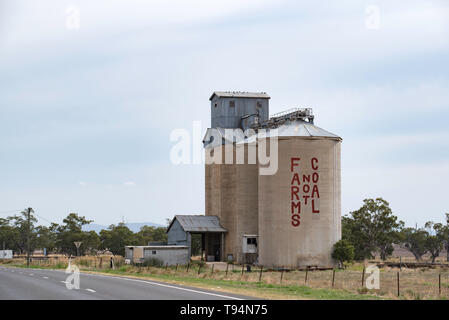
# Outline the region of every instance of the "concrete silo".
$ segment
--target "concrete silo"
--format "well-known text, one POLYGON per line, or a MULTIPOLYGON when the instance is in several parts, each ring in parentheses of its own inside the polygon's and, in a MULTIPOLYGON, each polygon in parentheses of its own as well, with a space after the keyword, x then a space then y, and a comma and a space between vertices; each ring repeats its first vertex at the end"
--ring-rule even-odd
POLYGON ((208 129, 203 141, 206 155, 205 178, 205 215, 214 215, 219 217, 221 225, 228 231, 225 236, 223 250, 220 260, 231 259, 238 262, 251 263, 257 258, 257 253, 245 253, 243 244, 247 237, 251 237, 251 242, 258 235, 258 166, 256 161, 248 163, 248 150, 255 150, 255 147, 237 143, 242 140, 243 136, 233 137, 226 136, 226 129, 240 129, 242 134, 254 124, 268 120, 268 104, 269 96, 264 93, 230 92, 214 92, 210 99, 211 103, 211 120, 212 128, 208 129), (214 163, 208 163, 207 159, 211 154, 221 160, 214 163), (226 147, 230 147, 231 161, 226 161, 225 152, 226 147), (239 154, 243 154, 243 162, 237 159, 239 154))
POLYGON ((334 264, 331 258, 333 244, 341 238, 341 206, 340 202, 341 192, 340 163, 341 138, 318 127, 307 121, 296 120, 286 122, 278 127, 276 133, 271 128, 267 136, 278 138, 278 169, 275 175, 259 175, 258 185, 259 263, 265 266, 286 267, 319 266, 330 266, 334 264))
POLYGON ((213 240, 213 247, 221 248, 220 260, 232 259, 241 263, 251 263, 256 261, 265 266, 294 268, 308 266, 328 267, 333 265, 331 254, 334 243, 341 238, 341 205, 340 158, 341 138, 314 125, 311 108, 295 108, 269 118, 268 96, 264 93, 230 92, 214 92, 210 99, 211 103, 211 125, 203 140, 206 155, 205 178, 205 203, 206 215, 218 216, 221 224, 227 231, 222 239, 213 240), (263 169, 261 152, 260 158, 253 157, 253 162, 248 162, 248 154, 255 154, 257 150, 263 150, 264 145, 270 146, 270 138, 277 138, 277 171, 270 175, 260 175, 263 169), (240 129, 245 132, 240 137, 227 135, 227 129, 240 129), (227 148, 231 157, 225 156, 227 148), (239 157, 243 150, 243 160, 239 157), (215 161, 210 161, 211 154, 215 161))

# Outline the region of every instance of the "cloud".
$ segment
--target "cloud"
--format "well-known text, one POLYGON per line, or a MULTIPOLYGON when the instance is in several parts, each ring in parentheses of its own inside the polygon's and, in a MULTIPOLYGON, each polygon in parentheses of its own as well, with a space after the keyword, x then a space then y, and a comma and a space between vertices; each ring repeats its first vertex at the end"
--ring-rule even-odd
POLYGON ((32 2, 18 0, 3 2, 0 35, 0 136, 3 185, 0 190, 5 196, 7 207, 22 207, 23 201, 32 201, 55 218, 69 209, 78 210, 102 223, 109 224, 112 216, 119 220, 124 213, 140 214, 150 198, 153 204, 147 214, 162 223, 175 213, 204 212, 204 169, 200 166, 171 166, 169 162, 169 132, 176 128, 191 129, 192 120, 200 120, 207 127, 210 120, 208 97, 213 90, 267 91, 271 96, 271 114, 295 106, 314 108, 317 125, 343 137, 342 153, 343 211, 359 207, 364 196, 385 196, 393 205, 396 213, 410 220, 422 219, 424 209, 438 215, 445 204, 442 185, 431 167, 440 168, 443 178, 447 175, 448 144, 449 58, 449 4, 443 1, 376 2, 380 9, 381 24, 379 31, 365 28, 367 2, 353 1, 324 3, 289 1, 164 1, 77 1, 80 11, 80 30, 72 31, 65 29, 66 9, 73 1, 32 2), (429 191, 438 185, 435 198, 413 206, 408 189, 412 188, 413 199, 420 197, 410 178, 418 174, 413 170, 432 171, 433 177, 422 176, 416 181, 427 197, 432 197, 429 191), (87 176, 97 182, 84 189, 72 184, 87 176), (174 184, 180 191, 176 202, 172 201, 174 184))

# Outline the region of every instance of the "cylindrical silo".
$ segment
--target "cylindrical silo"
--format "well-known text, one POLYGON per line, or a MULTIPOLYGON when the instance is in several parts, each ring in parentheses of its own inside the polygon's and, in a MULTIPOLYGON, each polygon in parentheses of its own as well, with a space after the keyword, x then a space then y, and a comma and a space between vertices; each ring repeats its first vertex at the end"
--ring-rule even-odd
POLYGON ((233 158, 232 163, 226 165, 224 156, 225 150, 225 145, 213 146, 206 147, 206 158, 210 153, 212 148, 215 154, 222 152, 222 163, 206 163, 205 170, 205 210, 206 215, 214 215, 219 217, 221 225, 228 231, 224 238, 224 242, 223 251, 221 259, 226 260, 232 256, 232 260, 245 263, 254 262, 248 260, 249 257, 242 252, 242 244, 246 234, 258 235, 258 165, 255 163, 248 163, 248 146, 243 144, 236 145, 235 143, 231 143, 233 158), (237 163, 237 156, 241 151, 244 155, 245 163, 237 163))
MULTIPOLYGON (((305 121, 297 120, 281 126, 275 130, 271 129, 269 133, 270 138, 278 138, 278 171, 272 175, 259 175, 258 187, 259 237, 259 263, 265 266, 286 267, 320 266, 322 267, 335 265, 331 255, 333 246, 341 237, 341 175, 340 162, 341 138, 305 121)), ((265 138, 268 144, 270 139, 265 138)), ((261 144, 259 139, 259 149, 261 144)))

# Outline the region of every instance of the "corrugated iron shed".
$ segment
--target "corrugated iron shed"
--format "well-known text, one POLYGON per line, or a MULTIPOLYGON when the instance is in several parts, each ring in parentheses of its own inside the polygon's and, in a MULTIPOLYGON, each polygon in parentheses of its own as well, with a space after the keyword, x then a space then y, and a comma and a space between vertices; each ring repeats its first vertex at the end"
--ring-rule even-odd
POLYGON ((227 232, 227 230, 221 226, 219 220, 217 216, 193 215, 176 215, 167 230, 168 233, 175 219, 179 222, 184 231, 189 232, 227 232))

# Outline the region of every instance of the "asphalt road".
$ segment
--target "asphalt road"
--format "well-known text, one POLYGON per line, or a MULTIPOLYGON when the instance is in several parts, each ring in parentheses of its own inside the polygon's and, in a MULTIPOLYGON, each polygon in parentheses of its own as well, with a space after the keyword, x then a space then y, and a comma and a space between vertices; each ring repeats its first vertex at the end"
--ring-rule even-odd
POLYGON ((0 267, 0 299, 19 300, 58 300, 62 299, 71 300, 90 300, 94 299, 107 300, 111 299, 118 300, 130 299, 141 300, 150 300, 154 299, 163 300, 231 300, 252 299, 252 298, 225 293, 153 281, 111 276, 99 275, 80 273, 80 288, 68 290, 66 286, 66 280, 69 275, 65 271, 36 269, 12 268, 0 267))

